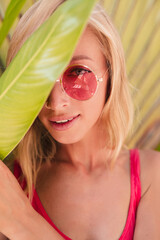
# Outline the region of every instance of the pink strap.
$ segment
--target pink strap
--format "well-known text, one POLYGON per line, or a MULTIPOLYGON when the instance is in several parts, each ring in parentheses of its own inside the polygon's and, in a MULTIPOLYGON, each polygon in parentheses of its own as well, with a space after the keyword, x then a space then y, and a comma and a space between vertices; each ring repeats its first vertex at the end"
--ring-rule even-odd
POLYGON ((131 184, 131 191, 130 202, 127 220, 126 221, 125 227, 121 236, 119 240, 129 240, 133 239, 134 231, 135 227, 136 215, 137 208, 141 197, 141 191, 140 172, 140 162, 139 153, 138 149, 133 149, 131 150, 130 151, 130 166, 131 184))

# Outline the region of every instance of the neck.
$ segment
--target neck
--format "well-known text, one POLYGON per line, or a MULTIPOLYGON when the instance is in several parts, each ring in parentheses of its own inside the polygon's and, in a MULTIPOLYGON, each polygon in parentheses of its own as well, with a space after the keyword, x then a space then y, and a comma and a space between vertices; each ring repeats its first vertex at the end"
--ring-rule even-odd
POLYGON ((97 168, 100 168, 106 166, 107 159, 109 154, 109 150, 107 150, 106 145, 106 138, 104 132, 105 131, 100 131, 98 128, 98 132, 95 128, 94 132, 92 128, 92 131, 89 131, 84 138, 77 142, 70 144, 59 144, 56 156, 56 159, 60 162, 68 163, 69 164, 77 170, 78 170, 89 173, 90 172, 97 168))

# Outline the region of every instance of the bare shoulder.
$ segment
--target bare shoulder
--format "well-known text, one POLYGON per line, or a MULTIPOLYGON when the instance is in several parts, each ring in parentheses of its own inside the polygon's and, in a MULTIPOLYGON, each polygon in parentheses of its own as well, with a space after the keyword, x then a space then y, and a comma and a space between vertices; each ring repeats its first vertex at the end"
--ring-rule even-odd
POLYGON ((145 150, 139 150, 140 157, 141 175, 141 176, 142 194, 142 196, 145 191, 146 193, 146 189, 150 186, 153 181, 160 181, 160 152, 152 150, 147 149, 145 150))
POLYGON ((160 186, 159 188, 160 182, 160 153, 152 150, 140 150, 141 174, 141 182, 142 190, 141 199, 138 207, 136 221, 136 225, 134 237, 134 240, 140 240, 142 239, 149 240, 151 239, 156 240, 160 239, 160 230, 159 226, 160 218, 160 204, 159 206, 160 198, 160 186))
POLYGON ((156 163, 157 161, 157 165, 160 160, 160 152, 153 150, 147 149, 143 149, 145 150, 139 150, 141 158, 145 161, 149 161, 151 163, 156 163))
POLYGON ((160 152, 154 150, 146 149, 144 150, 139 150, 141 162, 142 164, 151 165, 154 167, 158 165, 159 167, 160 161, 160 152))

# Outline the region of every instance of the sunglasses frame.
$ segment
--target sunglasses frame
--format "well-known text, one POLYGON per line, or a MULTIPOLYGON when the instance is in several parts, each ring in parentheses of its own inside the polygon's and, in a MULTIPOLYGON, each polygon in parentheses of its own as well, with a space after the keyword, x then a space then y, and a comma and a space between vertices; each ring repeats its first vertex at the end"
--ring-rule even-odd
POLYGON ((70 65, 64 70, 59 79, 56 80, 56 82, 60 82, 61 87, 64 92, 70 97, 76 100, 80 101, 84 101, 88 100, 93 97, 96 93, 98 88, 99 82, 102 82, 105 75, 108 70, 108 67, 107 69, 104 73, 102 77, 98 77, 92 69, 86 65, 82 64, 72 64, 74 65, 70 65), (94 93, 94 95, 93 95, 89 98, 85 100, 81 100, 71 97, 65 90, 63 86, 63 77, 64 73, 70 68, 75 66, 79 67, 83 67, 85 68, 93 73, 97 81, 97 85, 96 90, 94 93))

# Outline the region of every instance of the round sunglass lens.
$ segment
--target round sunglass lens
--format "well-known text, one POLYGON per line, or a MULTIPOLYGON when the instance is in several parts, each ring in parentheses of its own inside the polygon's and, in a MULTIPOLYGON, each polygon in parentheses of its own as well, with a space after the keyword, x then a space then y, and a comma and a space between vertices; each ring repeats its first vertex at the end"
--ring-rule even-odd
POLYGON ((96 77, 92 71, 86 67, 77 65, 78 66, 73 66, 68 68, 64 73, 62 77, 62 81, 63 87, 67 94, 71 97, 78 100, 87 100, 93 96, 96 90, 97 86, 97 81, 96 77))

